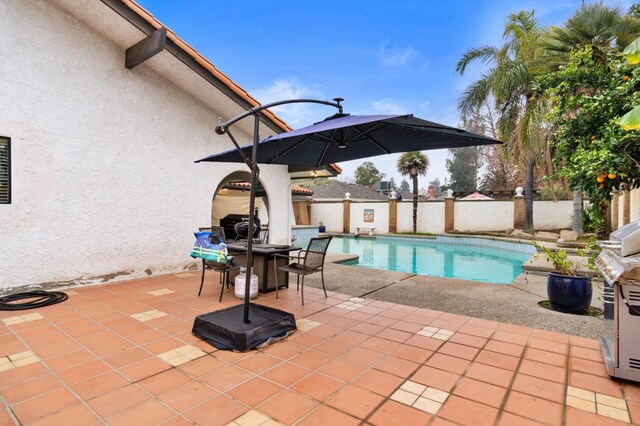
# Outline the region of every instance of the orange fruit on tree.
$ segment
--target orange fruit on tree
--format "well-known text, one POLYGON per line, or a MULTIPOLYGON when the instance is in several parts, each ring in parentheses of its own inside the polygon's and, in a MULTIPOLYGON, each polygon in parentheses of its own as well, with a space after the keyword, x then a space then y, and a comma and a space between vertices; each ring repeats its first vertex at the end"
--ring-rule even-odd
POLYGON ((598 177, 597 178, 597 182, 601 183, 604 182, 604 177, 600 176, 598 177))
POLYGON ((625 75, 621 78, 625 81, 625 82, 629 80, 629 76, 625 75))
POLYGON ((609 173, 607 177, 610 179, 615 179, 617 177, 616 174, 612 173, 609 173))
POLYGON ((601 182, 598 186, 598 189, 602 189, 604 186, 601 182))

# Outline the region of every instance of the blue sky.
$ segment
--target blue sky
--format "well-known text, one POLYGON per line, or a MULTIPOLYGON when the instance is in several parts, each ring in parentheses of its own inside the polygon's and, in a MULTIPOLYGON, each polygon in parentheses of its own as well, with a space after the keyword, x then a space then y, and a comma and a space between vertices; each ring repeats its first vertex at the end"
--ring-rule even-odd
MULTIPOLYGON (((500 44, 506 15, 522 10, 534 10, 542 25, 560 25, 581 5, 581 0, 535 0, 531 1, 493 0, 367 0, 326 0, 322 1, 300 0, 222 1, 200 0, 137 0, 141 5, 217 66, 223 72, 263 103, 297 97, 326 99, 344 97, 345 112, 356 114, 380 114, 411 113, 422 118, 454 126, 459 124, 456 105, 459 94, 483 71, 481 66, 470 67, 463 77, 455 73, 455 64, 467 49, 487 44, 500 44)), ((331 107, 298 104, 279 108, 274 111, 295 128, 308 125, 334 113, 331 107)), ((350 176, 362 161, 370 161, 399 184, 402 178, 395 169, 397 155, 385 155, 364 160, 341 163, 344 177, 350 176)), ((447 150, 426 151, 431 163, 426 179, 421 177, 419 185, 426 188, 427 182, 438 177, 442 183, 447 175, 445 164, 447 150)), ((619 2, 626 10, 632 1, 619 2)))

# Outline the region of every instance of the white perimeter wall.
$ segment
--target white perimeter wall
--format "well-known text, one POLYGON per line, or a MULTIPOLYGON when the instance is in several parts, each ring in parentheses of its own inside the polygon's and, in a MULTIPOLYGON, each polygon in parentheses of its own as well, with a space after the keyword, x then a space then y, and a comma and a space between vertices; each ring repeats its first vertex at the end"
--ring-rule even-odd
MULTIPOLYGON (((501 231, 513 228, 514 206, 513 201, 505 201, 489 200, 487 201, 456 201, 454 204, 454 229, 458 231, 468 232, 501 231)), ((537 229, 539 225, 534 221, 534 223, 537 229)), ((534 204, 534 210, 538 206, 534 204)))
POLYGON ((315 202, 311 204, 310 223, 312 225, 320 225, 321 221, 325 227, 327 232, 337 232, 341 233, 343 230, 343 202, 315 202))
MULTIPOLYGON (((124 69, 124 50, 49 2, 30 0, 2 0, 0 4, 0 43, 3 53, 0 63, 0 135, 11 137, 12 204, 0 206, 0 290, 31 284, 77 282, 99 282, 182 270, 194 262, 188 255, 196 227, 210 225, 212 194, 225 175, 237 170, 247 170, 243 165, 192 163, 198 158, 233 147, 227 137, 214 135, 218 117, 230 118, 240 111, 228 111, 230 100, 207 83, 205 87, 221 105, 208 105, 170 82, 145 63, 132 70, 124 69)), ((287 211, 290 202, 288 173, 285 166, 261 166, 261 180, 267 192, 271 211, 287 211)), ((281 243, 288 241, 289 216, 271 214, 271 241, 281 243)), ((192 74, 164 51, 152 60, 192 79, 192 74)), ((104 20, 113 19, 111 10, 97 1, 87 4, 104 9, 104 20)), ((251 141, 246 133, 238 130, 236 136, 242 144, 251 141)))
MULTIPOLYGON (((514 208, 513 201, 459 201, 454 202, 454 227, 455 231, 471 232, 502 231, 513 228, 514 208)), ((534 225, 537 230, 562 229, 570 229, 572 224, 573 200, 556 201, 534 201, 534 225)), ((423 201, 418 203, 417 233, 444 233, 444 217, 445 203, 441 201, 423 201)), ((363 221, 364 209, 374 209, 376 233, 388 233, 388 202, 352 202, 350 216, 350 232, 355 232, 355 226, 368 224, 363 221)), ((343 202, 316 202, 311 205, 311 223, 316 226, 321 220, 325 225, 328 232, 342 232, 343 202)), ((413 208, 411 200, 397 203, 397 232, 412 232, 413 208)))
POLYGON ((548 201, 534 201, 534 205, 533 218, 535 229, 539 230, 552 229, 572 228, 573 206, 573 200, 563 200, 558 202, 548 201))
MULTIPOLYGON (((439 201, 418 202, 417 219, 417 233, 431 233, 435 234, 444 232, 444 202, 439 201)), ((397 232, 413 232, 413 201, 403 201, 397 203, 397 223, 396 221, 397 232)))
POLYGON ((618 226, 619 227, 623 226, 624 222, 624 207, 625 203, 624 201, 626 192, 624 191, 619 191, 618 204, 618 216, 617 220, 618 226))
POLYGON ((634 189, 630 191, 619 191, 618 202, 618 219, 617 217, 618 228, 624 226, 624 217, 625 201, 625 197, 629 196, 630 200, 630 220, 631 222, 640 220, 640 189, 634 189))
MULTIPOLYGON (((350 232, 355 232, 355 226, 372 226, 376 228, 374 232, 377 233, 389 233, 388 223, 389 225, 389 202, 352 202, 350 210, 350 232), (366 209, 373 210, 374 216, 374 222, 364 222, 364 210, 366 209)), ((367 233, 367 231, 361 229, 361 233, 367 233)))

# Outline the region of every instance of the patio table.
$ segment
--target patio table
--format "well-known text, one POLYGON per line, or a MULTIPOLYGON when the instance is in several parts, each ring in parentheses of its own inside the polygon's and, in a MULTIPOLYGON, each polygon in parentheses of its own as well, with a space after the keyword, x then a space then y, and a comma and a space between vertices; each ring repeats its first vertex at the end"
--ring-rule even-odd
MULTIPOLYGON (((287 259, 283 258, 275 260, 274 254, 287 254, 293 251, 297 251, 303 249, 300 247, 287 245, 269 244, 253 244, 252 248, 252 252, 254 256, 253 265, 253 273, 258 277, 259 285, 258 289, 260 293, 266 293, 276 290, 276 285, 273 275, 273 262, 276 261, 278 266, 283 266, 287 264, 287 259)), ((227 247, 231 255, 247 252, 246 242, 238 242, 234 243, 229 243, 227 247)), ((277 284, 279 288, 288 287, 288 273, 283 271, 278 271, 277 278, 277 284)), ((239 272, 231 272, 228 280, 233 281, 239 272)))

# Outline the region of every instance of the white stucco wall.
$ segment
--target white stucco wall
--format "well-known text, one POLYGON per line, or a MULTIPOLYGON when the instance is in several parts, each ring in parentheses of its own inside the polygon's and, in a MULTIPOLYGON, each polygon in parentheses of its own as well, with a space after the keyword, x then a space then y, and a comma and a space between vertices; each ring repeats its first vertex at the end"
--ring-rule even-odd
POLYGON ((630 199, 629 209, 630 217, 631 222, 640 220, 640 189, 634 189, 630 191, 619 191, 618 193, 617 220, 618 228, 624 226, 624 220, 625 198, 627 195, 630 199))
POLYGON ((624 225, 624 210, 625 200, 624 202, 626 192, 624 191, 619 191, 618 204, 618 227, 620 227, 624 225))
MULTIPOLYGON (((418 202, 417 219, 417 233, 431 233, 435 234, 444 232, 444 202, 438 201, 418 202)), ((412 201, 402 201, 397 204, 397 232, 412 232, 413 228, 413 205, 412 201)))
POLYGON ((325 227, 327 232, 343 232, 343 202, 315 202, 311 204, 310 221, 311 225, 320 225, 321 221, 325 227))
POLYGON ((640 220, 640 191, 637 189, 633 189, 635 190, 630 191, 630 221, 635 221, 640 220))
POLYGON ((552 229, 571 229, 572 225, 573 209, 573 200, 561 200, 557 202, 549 201, 534 201, 533 218, 535 229, 539 230, 552 229))
POLYGON ((470 201, 465 201, 457 200, 454 204, 454 229, 458 231, 469 232, 498 231, 503 231, 507 229, 513 228, 514 206, 513 201, 506 201, 490 200, 484 201, 480 200, 470 201))
MULTIPOLYGON (((239 164, 193 164, 194 160, 233 147, 227 137, 214 135, 218 117, 231 118, 240 110, 229 111, 230 100, 208 83, 202 99, 169 81, 174 77, 159 74, 166 68, 188 76, 198 84, 205 84, 166 52, 132 70, 124 69, 124 50, 50 2, 31 0, 3 0, 0 4, 0 42, 5 60, 0 61, 0 93, 4 94, 0 108, 0 135, 11 137, 13 202, 0 208, 0 290, 31 284, 106 281, 182 270, 194 261, 187 255, 193 240, 193 230, 210 222, 212 196, 216 187, 227 174, 247 167, 239 164)), ((261 176, 272 211, 286 211, 290 200, 288 172, 286 166, 261 166, 261 176)), ((271 215, 271 242, 288 242, 289 215, 271 215)), ((249 143, 250 137, 240 129, 234 132, 241 143, 249 143)), ((106 27, 114 17, 106 9, 101 19, 106 27)))
MULTIPOLYGON (((454 205, 454 230, 465 232, 502 231, 513 228, 514 206, 513 202, 509 200, 501 201, 463 201, 457 200, 454 205)), ((556 201, 534 201, 534 224, 537 230, 571 228, 571 221, 573 210, 572 200, 556 201)), ((439 234, 444 232, 444 213, 445 205, 444 201, 420 201, 418 205, 417 232, 439 234)), ((355 233, 355 225, 365 225, 363 218, 364 209, 374 209, 374 224, 376 233, 388 233, 388 202, 352 202, 350 216, 350 231, 355 233)), ((311 223, 316 226, 322 220, 329 232, 342 232, 343 202, 316 202, 311 205, 311 223)), ((397 232, 412 232, 412 221, 413 209, 411 200, 397 203, 397 232)))
MULTIPOLYGON (((407 232, 412 232, 412 202, 397 202, 397 215, 396 228, 398 233, 407 232)), ((420 219, 420 215, 418 213, 418 220, 420 219)))
POLYGON ((426 201, 418 204, 418 215, 417 224, 418 232, 435 234, 444 232, 444 206, 446 204, 442 201, 426 201))
MULTIPOLYGON (((374 233, 389 233, 389 203, 385 201, 386 202, 352 202, 350 212, 350 232, 355 232, 355 226, 371 226, 375 227, 374 233), (364 210, 366 209, 373 210, 374 216, 374 222, 364 222, 364 210)), ((368 230, 361 229, 360 233, 368 233, 368 230)))

